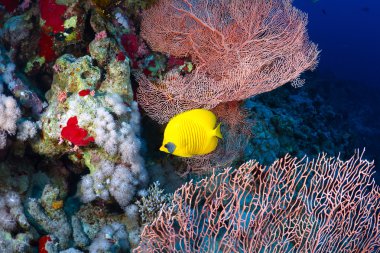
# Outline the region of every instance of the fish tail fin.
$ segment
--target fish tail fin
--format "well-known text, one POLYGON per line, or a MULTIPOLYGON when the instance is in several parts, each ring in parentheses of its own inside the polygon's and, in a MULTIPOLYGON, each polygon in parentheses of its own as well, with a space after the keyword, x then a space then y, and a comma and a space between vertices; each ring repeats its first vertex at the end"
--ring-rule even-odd
POLYGON ((220 128, 221 124, 220 122, 217 127, 213 130, 213 135, 221 139, 223 139, 223 136, 222 136, 220 128))

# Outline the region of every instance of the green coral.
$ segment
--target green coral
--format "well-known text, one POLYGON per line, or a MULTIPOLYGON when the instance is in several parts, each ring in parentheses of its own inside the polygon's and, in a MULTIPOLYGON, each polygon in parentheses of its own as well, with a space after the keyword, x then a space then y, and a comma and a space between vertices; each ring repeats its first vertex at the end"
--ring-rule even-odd
POLYGON ((55 69, 58 70, 54 76, 52 88, 47 95, 47 100, 52 98, 51 92, 56 93, 55 94, 59 91, 63 91, 67 92, 76 93, 81 90, 86 89, 95 88, 101 78, 101 70, 97 67, 93 65, 91 57, 87 55, 76 59, 73 55, 66 54, 57 59, 55 65, 55 69))
MULTIPOLYGON (((94 40, 90 45, 90 55, 77 58, 70 54, 66 54, 57 59, 54 66, 55 72, 51 89, 45 95, 49 105, 41 117, 42 127, 42 136, 32 144, 34 150, 39 153, 51 157, 68 153, 71 160, 91 167, 88 159, 84 161, 82 155, 87 152, 86 157, 88 158, 88 152, 92 152, 90 157, 101 157, 108 160, 115 161, 119 159, 117 155, 111 156, 100 147, 94 144, 84 147, 79 150, 73 150, 73 145, 61 139, 61 129, 66 126, 69 117, 78 116, 79 123, 80 127, 87 130, 89 136, 96 136, 94 131, 93 120, 97 115, 97 111, 100 107, 112 112, 111 106, 107 100, 107 97, 115 95, 120 96, 126 104, 130 104, 133 99, 133 93, 130 81, 130 72, 128 60, 122 61, 118 61, 116 57, 118 50, 116 42, 109 38, 105 38, 100 40, 94 40), (88 90, 93 91, 93 94, 85 96, 79 96, 80 90, 88 90), (93 62, 97 62, 97 67, 93 62)), ((128 114, 118 115, 116 120, 123 122, 128 122, 129 118, 128 114)))
POLYGON ((25 67, 24 71, 27 73, 31 71, 32 71, 35 66, 39 67, 43 65, 45 62, 45 57, 37 56, 36 57, 29 61, 27 63, 25 67))

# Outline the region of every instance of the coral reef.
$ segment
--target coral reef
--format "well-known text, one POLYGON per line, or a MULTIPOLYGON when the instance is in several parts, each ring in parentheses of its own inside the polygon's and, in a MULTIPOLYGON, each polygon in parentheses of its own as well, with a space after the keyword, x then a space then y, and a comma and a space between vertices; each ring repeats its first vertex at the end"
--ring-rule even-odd
POLYGON ((270 94, 263 94, 249 99, 244 102, 244 106, 250 113, 248 119, 252 122, 250 130, 253 136, 245 147, 243 156, 240 159, 244 161, 253 158, 266 165, 273 163, 275 159, 289 153, 298 157, 303 157, 304 155, 315 156, 322 151, 334 156, 337 150, 347 153, 351 152, 352 144, 351 130, 346 121, 342 120, 340 115, 335 112, 326 99, 318 94, 318 89, 314 83, 309 83, 308 86, 300 90, 289 86, 285 87, 281 87, 270 94), (345 134, 342 135, 340 129, 346 129, 345 134))
POLYGON ((122 224, 125 226, 125 230, 127 234, 126 239, 131 248, 134 248, 138 245, 140 232, 141 229, 139 221, 139 215, 137 206, 132 204, 125 208, 124 213, 122 214, 117 213, 110 211, 108 207, 104 205, 97 205, 89 203, 90 204, 83 205, 77 213, 76 217, 80 220, 82 229, 85 235, 90 241, 94 240, 99 232, 103 227, 108 226, 114 223, 122 224))
POLYGON ((136 202, 136 203, 139 208, 139 212, 143 223, 152 223, 157 216, 159 211, 162 209, 164 205, 170 203, 172 196, 169 194, 164 194, 164 190, 163 190, 159 188, 160 184, 159 181, 155 181, 148 189, 147 192, 143 193, 139 195, 143 195, 141 199, 136 202))
POLYGON ((117 223, 113 223, 103 227, 96 237, 93 241, 89 248, 89 252, 125 252, 129 247, 128 241, 127 239, 128 235, 125 229, 124 225, 117 223))
POLYGON ((109 191, 104 189, 109 184, 110 193, 118 202, 123 207, 127 206, 136 191, 136 186, 141 186, 148 181, 142 158, 139 153, 141 146, 139 138, 139 122, 140 118, 136 103, 132 101, 133 95, 129 77, 129 71, 128 60, 120 61, 116 58, 117 44, 111 39, 106 37, 92 41, 89 46, 90 56, 84 56, 78 59, 71 55, 65 55, 56 60, 54 67, 56 72, 51 89, 47 94, 49 106, 41 116, 42 127, 44 138, 33 144, 35 151, 48 156, 55 156, 68 152, 74 153, 70 157, 75 162, 80 162, 89 168, 91 175, 84 177, 82 185, 82 199, 86 202, 91 201, 98 197, 109 200, 109 191), (104 78, 100 77, 102 72, 106 72, 104 78), (99 67, 93 65, 94 60, 98 63, 99 67), (121 165, 128 162, 129 166, 121 165), (52 148, 56 145, 60 148, 52 148), (109 178, 113 174, 113 179, 109 178))
POLYGON ((26 206, 26 212, 32 224, 41 231, 46 234, 53 235, 58 240, 59 246, 63 249, 68 247, 71 239, 72 229, 68 219, 63 209, 61 208, 55 208, 54 203, 58 198, 59 192, 59 188, 54 188, 50 185, 46 185, 43 191, 42 195, 40 199, 36 199, 32 198, 27 201, 26 206))
POLYGON ((76 216, 72 216, 71 218, 71 222, 73 233, 74 245, 79 248, 83 249, 90 244, 90 240, 87 235, 83 230, 83 228, 81 220, 76 216))
POLYGON ((14 232, 21 230, 28 231, 30 227, 29 223, 26 218, 24 214, 20 196, 18 193, 11 191, 7 191, 4 195, 0 195, 0 247, 3 253, 10 253, 14 252, 19 253, 26 252, 30 250, 30 240, 33 238, 31 234, 27 232, 19 232, 14 237, 14 232))
POLYGON ((375 185, 372 177, 373 163, 362 159, 363 153, 357 152, 349 160, 345 161, 322 154, 316 159, 311 160, 294 158, 288 155, 276 161, 269 167, 265 167, 253 160, 241 165, 236 171, 229 167, 219 174, 215 173, 197 183, 189 182, 176 191, 170 206, 164 206, 154 222, 144 227, 141 242, 135 252, 258 252, 262 251, 277 252, 302 252, 306 251, 323 252, 343 251, 350 252, 372 252, 379 247, 380 222, 379 217, 379 186, 375 185))
POLYGON ((332 154, 351 151, 351 133, 342 120, 319 94, 315 76, 303 71, 314 69, 318 62, 319 52, 316 45, 308 40, 306 14, 293 7, 290 0, 242 1, 213 0, 210 6, 207 1, 163 0, 125 1, 96 0, 0 0, 0 253, 64 253, 167 252, 213 252, 300 251, 333 252, 339 250, 368 252, 378 250, 379 212, 379 189, 371 181, 373 163, 365 161, 359 153, 346 161, 323 154, 313 160, 288 157, 275 160, 287 153, 299 157, 309 153, 313 157, 323 151, 332 154), (164 129, 162 125, 176 113, 196 106, 213 110, 220 123, 223 138, 215 151, 208 155, 185 159, 176 158, 158 151, 164 129), (234 169, 229 167, 253 158, 265 166, 252 161, 234 169))

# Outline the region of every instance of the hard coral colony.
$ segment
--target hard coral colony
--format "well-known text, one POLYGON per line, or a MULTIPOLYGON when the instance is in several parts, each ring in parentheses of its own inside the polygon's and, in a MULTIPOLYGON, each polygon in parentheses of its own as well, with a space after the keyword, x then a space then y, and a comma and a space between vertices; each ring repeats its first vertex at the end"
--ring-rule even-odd
MULTIPOLYGON (((359 151, 347 161, 322 154, 317 159, 279 158, 271 148, 277 143, 286 143, 280 134, 297 124, 296 119, 281 117, 281 108, 270 108, 254 96, 277 88, 292 81, 300 82, 300 74, 317 66, 319 54, 317 46, 309 40, 306 29, 307 15, 291 5, 291 0, 216 0, 210 1, 160 0, 128 1, 76 0, 0 0, 0 253, 38 252, 42 253, 187 252, 376 252, 380 249, 379 187, 372 182, 373 163, 368 162, 359 151), (243 163, 241 156, 248 160, 257 154, 256 159, 272 163, 268 157, 278 159, 270 166, 264 166, 253 160, 243 163), (248 138, 253 129, 258 138, 248 138)), ((271 91, 267 96, 278 101, 271 91)), ((311 127, 304 125, 305 132, 310 132, 311 127)))

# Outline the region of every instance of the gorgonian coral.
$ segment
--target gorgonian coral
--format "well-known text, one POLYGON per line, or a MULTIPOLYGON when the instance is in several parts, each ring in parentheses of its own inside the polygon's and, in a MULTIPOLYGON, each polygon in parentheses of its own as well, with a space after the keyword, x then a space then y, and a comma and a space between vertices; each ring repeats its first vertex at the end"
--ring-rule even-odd
POLYGON ((372 252, 380 247, 379 241, 380 231, 380 196, 379 187, 375 185, 372 177, 373 163, 363 159, 362 154, 358 152, 347 161, 336 158, 330 158, 324 153, 314 160, 292 158, 289 154, 267 168, 254 161, 249 161, 235 170, 228 168, 220 174, 215 174, 197 183, 189 182, 176 191, 171 205, 163 209, 154 222, 144 228, 140 245, 135 252, 182 252, 230 252, 372 252))
POLYGON ((272 0, 268 1, 258 0, 236 1, 222 0, 202 1, 170 0, 164 0, 158 2, 154 7, 143 12, 142 17, 141 33, 153 50, 169 54, 176 57, 189 57, 196 68, 190 73, 184 75, 177 71, 170 71, 163 80, 153 81, 142 75, 138 76, 139 81, 138 100, 141 105, 151 117, 161 123, 167 122, 171 117, 180 112, 200 107, 210 109, 221 103, 232 101, 239 101, 254 95, 269 91, 297 78, 305 70, 314 69, 317 64, 319 52, 316 45, 310 42, 306 30, 307 18, 306 14, 293 7, 290 0, 272 0))

